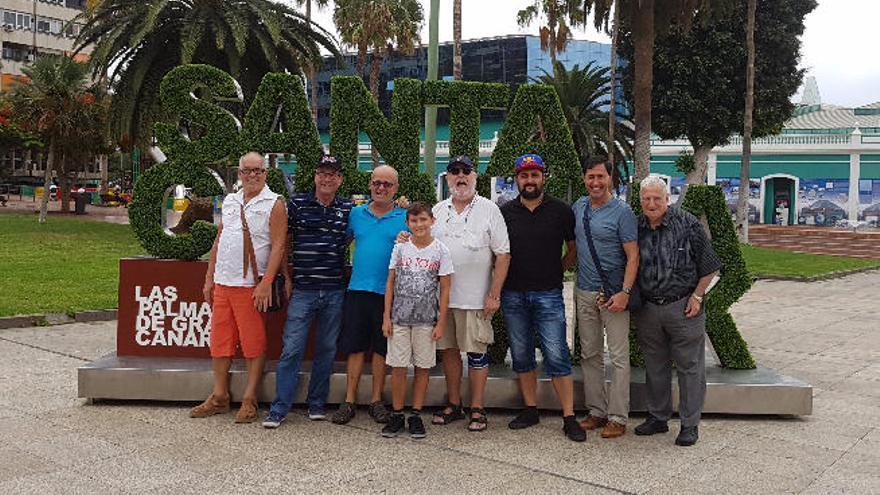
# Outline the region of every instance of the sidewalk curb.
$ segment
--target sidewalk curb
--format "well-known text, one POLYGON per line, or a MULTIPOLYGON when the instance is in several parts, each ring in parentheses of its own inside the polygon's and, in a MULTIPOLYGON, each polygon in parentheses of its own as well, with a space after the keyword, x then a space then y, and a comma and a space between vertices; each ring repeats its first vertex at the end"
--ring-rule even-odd
POLYGON ((870 266, 849 270, 845 270, 819 275, 806 277, 771 275, 756 273, 752 275, 755 280, 776 280, 783 281, 806 282, 812 282, 830 280, 842 278, 850 275, 873 271, 880 270, 880 266, 870 266))
POLYGON ((117 309, 109 309, 107 310, 91 310, 74 313, 72 317, 65 313, 51 313, 43 314, 0 317, 0 329, 5 329, 20 328, 38 326, 50 326, 75 323, 110 321, 117 319, 117 309))

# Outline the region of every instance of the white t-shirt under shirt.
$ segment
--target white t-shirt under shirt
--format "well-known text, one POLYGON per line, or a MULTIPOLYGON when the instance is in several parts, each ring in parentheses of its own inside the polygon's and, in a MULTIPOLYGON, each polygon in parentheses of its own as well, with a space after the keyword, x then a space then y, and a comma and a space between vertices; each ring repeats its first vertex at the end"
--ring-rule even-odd
POLYGON ((449 198, 433 206, 433 214, 435 218, 432 234, 446 245, 451 252, 455 273, 452 279, 449 307, 459 309, 483 309, 484 299, 490 287, 493 262, 493 254, 508 254, 510 250, 507 228, 498 206, 489 199, 476 195, 470 205, 459 214, 449 198))
POLYGON ((394 295, 391 316, 393 323, 401 325, 435 325, 437 320, 439 309, 439 276, 449 275, 453 273, 453 264, 449 249, 439 240, 435 239, 427 246, 420 249, 411 241, 395 244, 388 269, 395 270, 394 295))

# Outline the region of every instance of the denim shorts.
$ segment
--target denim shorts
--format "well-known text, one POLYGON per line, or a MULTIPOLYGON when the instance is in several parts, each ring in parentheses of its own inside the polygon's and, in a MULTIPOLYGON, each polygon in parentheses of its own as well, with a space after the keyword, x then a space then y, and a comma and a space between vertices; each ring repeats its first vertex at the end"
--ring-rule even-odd
POLYGON ((538 335, 546 375, 552 377, 571 375, 572 370, 569 347, 566 340, 566 330, 565 309, 561 289, 545 291, 503 291, 501 295, 501 307, 509 339, 514 371, 518 373, 527 373, 537 368, 535 354, 535 336, 538 335))

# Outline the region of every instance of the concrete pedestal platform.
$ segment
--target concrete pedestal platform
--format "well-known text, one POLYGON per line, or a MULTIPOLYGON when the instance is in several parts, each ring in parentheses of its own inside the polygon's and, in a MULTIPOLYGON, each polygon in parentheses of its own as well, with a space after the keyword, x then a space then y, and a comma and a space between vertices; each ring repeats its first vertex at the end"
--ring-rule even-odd
MULTIPOLYGON (((138 357, 120 356, 110 354, 78 369, 78 397, 93 399, 153 400, 164 401, 201 401, 210 394, 212 380, 211 361, 207 359, 138 357)), ((754 370, 727 370, 710 364, 707 368, 707 391, 704 412, 709 413, 776 415, 808 415, 812 413, 812 385, 760 366, 754 370)), ((503 408, 518 408, 522 405, 515 373, 504 365, 492 365, 484 401, 486 407, 503 408)), ((642 368, 633 368, 631 374, 631 411, 641 412, 646 410, 645 374, 642 368)), ((438 406, 445 403, 446 387, 440 366, 432 370, 425 406, 438 406)), ((335 404, 344 400, 346 379, 344 363, 336 362, 332 373, 328 403, 335 404)), ((543 409, 559 409, 550 379, 542 376, 539 369, 538 406, 543 409)), ((244 361, 233 362, 231 377, 231 390, 233 401, 240 399, 245 383, 244 361)), ((269 402, 274 396, 276 362, 268 363, 261 388, 260 401, 269 402)), ((305 403, 311 362, 302 366, 295 402, 305 403)), ((358 403, 369 403, 372 378, 368 366, 359 386, 358 403)), ((574 367, 575 403, 578 408, 584 403, 580 367, 574 367)), ((673 405, 678 403, 676 378, 673 378, 673 405)), ((385 383, 385 397, 390 400, 390 376, 385 383)), ((467 403, 467 379, 463 391, 467 403)))

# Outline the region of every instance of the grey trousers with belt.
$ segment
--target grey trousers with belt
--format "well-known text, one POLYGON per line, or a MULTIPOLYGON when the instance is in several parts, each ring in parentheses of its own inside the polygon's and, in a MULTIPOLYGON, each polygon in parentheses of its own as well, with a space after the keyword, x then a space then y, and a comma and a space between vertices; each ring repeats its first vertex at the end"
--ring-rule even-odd
POLYGON ((686 318, 684 313, 688 301, 686 297, 678 301, 662 306, 646 302, 642 308, 633 314, 636 322, 638 339, 645 361, 649 413, 657 419, 667 421, 672 415, 671 382, 672 363, 675 363, 680 393, 679 414, 682 426, 695 426, 699 423, 704 403, 706 388, 705 359, 705 313, 703 309, 694 318, 686 318))

